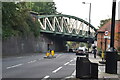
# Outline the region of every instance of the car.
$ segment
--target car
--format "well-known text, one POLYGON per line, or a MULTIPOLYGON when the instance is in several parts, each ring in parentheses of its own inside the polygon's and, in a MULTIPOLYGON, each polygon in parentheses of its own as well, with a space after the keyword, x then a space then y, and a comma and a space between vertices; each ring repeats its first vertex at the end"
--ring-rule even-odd
POLYGON ((76 55, 86 55, 85 51, 82 49, 77 49, 76 51, 76 55))

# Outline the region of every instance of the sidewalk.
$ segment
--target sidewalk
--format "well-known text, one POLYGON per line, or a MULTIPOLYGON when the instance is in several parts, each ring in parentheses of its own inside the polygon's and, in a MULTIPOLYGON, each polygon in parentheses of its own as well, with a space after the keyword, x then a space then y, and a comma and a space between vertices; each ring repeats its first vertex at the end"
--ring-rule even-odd
MULTIPOLYGON (((107 80, 105 79, 110 80, 120 80, 120 62, 119 60, 117 66, 118 70, 117 68, 117 74, 111 74, 105 73, 105 64, 100 64, 99 61, 103 61, 102 60, 98 55, 95 59, 93 54, 89 54, 89 60, 94 63, 98 63, 98 79, 107 80)), ((76 79, 76 71, 74 71, 70 77, 67 78, 73 78, 73 80, 78 80, 80 79, 76 79)))
POLYGON ((116 78, 120 79, 120 61, 118 61, 117 68, 117 74, 111 74, 105 73, 105 64, 101 64, 98 62, 103 60, 98 56, 97 57, 97 58, 92 57, 95 55, 91 54, 89 56, 89 60, 94 63, 98 63, 98 72, 99 70, 98 74, 98 78, 110 78, 108 79, 112 78, 110 79, 116 78))

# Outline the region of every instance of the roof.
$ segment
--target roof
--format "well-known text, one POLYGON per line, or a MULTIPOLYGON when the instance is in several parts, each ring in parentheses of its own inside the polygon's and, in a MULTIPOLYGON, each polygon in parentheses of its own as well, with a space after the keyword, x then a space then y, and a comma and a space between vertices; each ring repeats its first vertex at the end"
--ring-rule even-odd
MULTIPOLYGON (((111 20, 109 21, 99 29, 96 31, 100 32, 104 32, 107 31, 111 32, 111 20)), ((118 32, 119 34, 120 30, 120 20, 116 20, 115 25, 115 32, 118 32)))

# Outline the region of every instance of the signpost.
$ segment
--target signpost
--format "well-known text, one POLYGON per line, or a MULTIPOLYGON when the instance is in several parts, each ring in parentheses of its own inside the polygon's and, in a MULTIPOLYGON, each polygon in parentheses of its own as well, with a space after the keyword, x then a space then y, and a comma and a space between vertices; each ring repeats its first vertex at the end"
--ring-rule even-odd
POLYGON ((104 38, 110 39, 110 36, 104 36, 104 38))
POLYGON ((109 32, 110 31, 105 31, 104 36, 104 38, 110 39, 109 32))
POLYGON ((107 36, 108 36, 109 31, 108 33, 108 31, 105 31, 104 35, 107 36))
POLYGON ((108 38, 109 38, 108 34, 110 33, 107 31, 106 30, 104 34, 105 36, 104 35, 105 41, 105 51, 106 51, 107 39, 108 38))

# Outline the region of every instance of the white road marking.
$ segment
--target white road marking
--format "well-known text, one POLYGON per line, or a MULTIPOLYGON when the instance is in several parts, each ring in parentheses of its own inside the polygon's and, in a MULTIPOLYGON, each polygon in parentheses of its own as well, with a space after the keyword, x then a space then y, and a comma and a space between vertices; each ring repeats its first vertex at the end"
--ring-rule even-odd
POLYGON ((5 68, 8 69, 16 67, 23 65, 24 64, 20 64, 12 66, 5 68))
POLYGON ((65 77, 66 78, 74 78, 76 74, 76 70, 75 69, 71 76, 65 77))
POLYGON ((74 73, 73 71, 72 76, 75 76, 76 74, 76 70, 74 70, 74 73))
POLYGON ((71 63, 73 60, 70 60, 71 63))
POLYGON ((16 57, 19 58, 23 58, 21 57, 16 57))
POLYGON ((45 80, 51 76, 48 75, 46 76, 42 79, 40 80, 45 80))
POLYGON ((61 67, 58 68, 51 73, 55 73, 61 69, 63 68, 61 67))
POLYGON ((100 68, 97 69, 101 72, 102 72, 100 69, 100 68))
POLYGON ((43 78, 46 79, 50 77, 50 75, 49 77, 48 75, 43 78))
POLYGON ((63 65, 66 65, 70 63, 71 62, 68 62, 63 65))
POLYGON ((31 61, 27 63, 32 63, 37 61, 35 60, 31 61))

